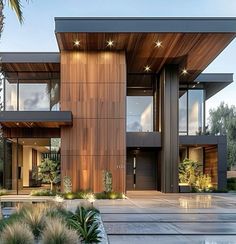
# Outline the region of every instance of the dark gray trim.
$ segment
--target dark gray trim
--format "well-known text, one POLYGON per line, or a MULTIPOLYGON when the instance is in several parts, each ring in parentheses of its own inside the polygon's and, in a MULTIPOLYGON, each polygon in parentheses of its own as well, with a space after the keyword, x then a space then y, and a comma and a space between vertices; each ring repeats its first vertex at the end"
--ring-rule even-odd
POLYGON ((195 82, 206 83, 206 82, 209 83, 213 82, 214 83, 222 82, 223 83, 232 83, 234 81, 233 78, 233 73, 201 73, 195 80, 195 82))
POLYGON ((221 143, 225 144, 227 143, 226 136, 222 136, 206 135, 193 135, 191 136, 179 136, 179 144, 182 145, 216 145, 221 143))
POLYGON ((233 73, 203 73, 198 76, 194 82, 197 83, 203 84, 203 86, 206 92, 205 96, 206 100, 213 96, 226 87, 234 81, 233 78, 233 73))
POLYGON ((70 124, 72 123, 72 113, 69 111, 3 111, 1 112, 0 113, 0 123, 13 122, 62 122, 70 124))
POLYGON ((141 32, 145 33, 150 32, 161 32, 163 33, 170 32, 195 33, 193 32, 212 33, 236 33, 236 18, 232 17, 225 18, 225 17, 210 18, 188 17, 170 17, 166 18, 144 17, 106 17, 108 18, 100 17, 87 17, 69 18, 55 17, 55 32, 73 32, 100 33, 102 32, 107 33, 118 32, 122 33, 131 32, 141 32))
POLYGON ((129 147, 161 147, 161 133, 159 132, 127 132, 126 135, 126 146, 129 147))
POLYGON ((60 63, 60 53, 56 52, 1 52, 0 55, 1 59, 1 63, 60 63))

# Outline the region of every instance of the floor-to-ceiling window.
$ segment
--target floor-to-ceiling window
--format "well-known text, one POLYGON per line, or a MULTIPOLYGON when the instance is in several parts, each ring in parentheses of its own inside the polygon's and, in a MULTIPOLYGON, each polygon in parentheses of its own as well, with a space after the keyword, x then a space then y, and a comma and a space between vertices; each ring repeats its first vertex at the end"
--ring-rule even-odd
POLYGON ((44 182, 37 177, 40 165, 45 158, 49 158, 52 160, 56 160, 60 162, 60 138, 13 138, 11 139, 5 139, 4 144, 3 152, 3 156, 2 163, 0 160, 0 181, 1 187, 7 189, 10 193, 15 194, 28 194, 34 189, 41 189, 39 188, 49 189, 50 185, 44 182))
POLYGON ((182 135, 196 135, 204 133, 205 127, 205 103, 204 90, 200 89, 189 89, 187 90, 180 90, 179 95, 179 134, 182 135))

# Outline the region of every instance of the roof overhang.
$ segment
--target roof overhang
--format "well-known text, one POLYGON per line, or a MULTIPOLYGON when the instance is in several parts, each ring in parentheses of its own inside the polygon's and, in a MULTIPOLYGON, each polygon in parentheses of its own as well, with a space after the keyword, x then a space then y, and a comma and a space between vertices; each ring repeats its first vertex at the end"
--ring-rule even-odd
POLYGON ((202 84, 206 92, 206 100, 213 96, 220 91, 233 82, 233 73, 205 73, 201 74, 196 78, 195 83, 196 85, 200 84, 200 85, 202 84))
POLYGON ((234 38, 236 33, 236 18, 146 18, 133 18, 55 18, 56 25, 55 30, 60 51, 74 50, 79 51, 89 50, 93 51, 98 50, 116 51, 125 50, 127 57, 127 68, 129 73, 143 73, 146 65, 150 66, 152 72, 157 73, 167 64, 179 64, 181 74, 182 69, 187 69, 188 74, 180 77, 181 81, 194 81, 199 74, 218 56, 234 38), (112 40, 114 45, 111 47, 106 46, 108 40, 112 40), (74 42, 80 40, 80 46, 75 47, 74 42), (161 42, 160 48, 154 46, 157 41, 161 42))
POLYGON ((0 124, 5 127, 21 127, 32 128, 36 127, 53 128, 59 128, 60 126, 71 125, 72 125, 72 113, 69 111, 4 111, 0 112, 0 124))
POLYGON ((56 73, 60 72, 60 53, 42 52, 41 53, 37 52, 3 52, 1 53, 0 53, 2 69, 6 75, 10 77, 15 77, 14 73, 19 73, 17 74, 24 73, 56 73))

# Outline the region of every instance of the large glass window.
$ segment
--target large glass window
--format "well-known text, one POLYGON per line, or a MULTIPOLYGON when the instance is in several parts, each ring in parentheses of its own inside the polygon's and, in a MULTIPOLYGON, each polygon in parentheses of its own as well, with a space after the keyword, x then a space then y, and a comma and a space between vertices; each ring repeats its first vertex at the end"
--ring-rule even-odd
POLYGON ((49 111, 50 109, 50 83, 46 81, 40 83, 36 83, 32 81, 21 81, 19 84, 19 110, 22 111, 49 111))
POLYGON ((60 83, 59 79, 47 79, 43 80, 25 79, 10 79, 4 78, 4 109, 7 111, 17 111, 15 110, 24 111, 49 111, 51 110, 56 111, 60 110, 60 103, 59 105, 60 97, 60 83))
POLYGON ((0 151, 3 151, 2 159, 0 156, 0 187, 6 188, 10 193, 19 194, 29 194, 32 190, 36 188, 40 188, 49 189, 50 187, 49 183, 41 180, 38 176, 39 171, 39 167, 46 158, 50 158, 52 161, 56 161, 60 163, 60 138, 10 138, 5 140, 3 149, 0 143, 0 151))
POLYGON ((132 132, 149 132, 153 131, 153 97, 151 96, 128 96, 127 99, 127 131, 132 132))
POLYGON ((204 128, 203 129, 204 110, 204 101, 203 90, 189 90, 188 105, 188 134, 191 135, 195 135, 202 132, 204 128))

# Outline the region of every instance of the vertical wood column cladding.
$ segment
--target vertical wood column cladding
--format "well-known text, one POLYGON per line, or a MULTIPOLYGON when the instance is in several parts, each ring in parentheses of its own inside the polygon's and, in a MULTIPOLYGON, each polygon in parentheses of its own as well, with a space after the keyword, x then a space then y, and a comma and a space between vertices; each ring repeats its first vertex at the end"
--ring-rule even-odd
POLYGON ((167 65, 161 73, 160 78, 160 121, 159 125, 162 136, 161 166, 161 192, 178 192, 178 164, 179 146, 178 123, 178 111, 179 91, 179 87, 178 66, 172 65, 167 65))
POLYGON ((126 65, 124 52, 71 52, 63 51, 61 54, 61 110, 72 111, 73 117, 73 127, 61 127, 61 136, 62 142, 61 149, 62 175, 68 175, 72 177, 72 183, 74 191, 81 189, 91 189, 97 192, 103 190, 102 175, 102 170, 110 170, 113 175, 113 190, 125 192, 125 183, 126 137, 125 115, 126 89, 126 65))

